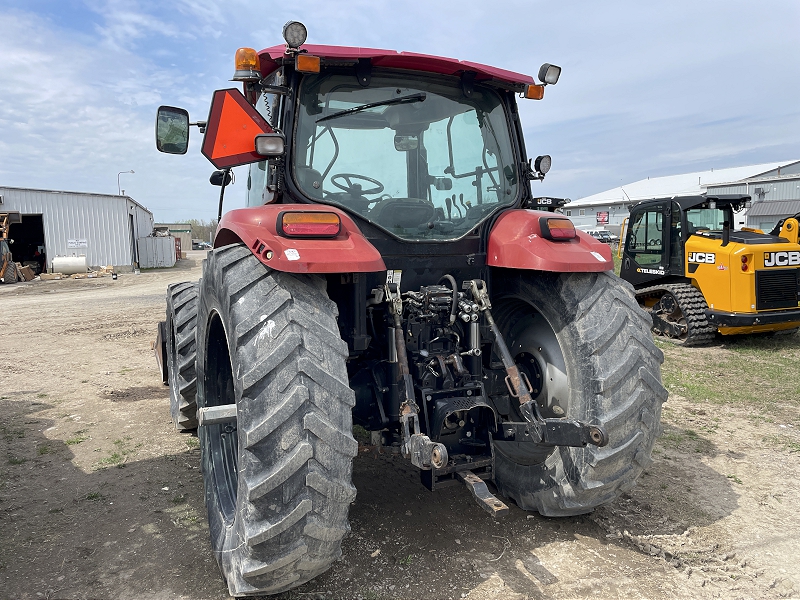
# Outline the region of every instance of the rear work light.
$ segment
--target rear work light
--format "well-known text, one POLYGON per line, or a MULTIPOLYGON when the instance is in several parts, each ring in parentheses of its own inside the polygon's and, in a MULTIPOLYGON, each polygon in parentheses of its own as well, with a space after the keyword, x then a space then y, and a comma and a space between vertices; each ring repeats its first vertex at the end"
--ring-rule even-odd
POLYGON ((566 240, 575 238, 577 234, 573 223, 568 218, 561 218, 541 217, 539 222, 542 236, 548 239, 555 240, 566 240))
POLYGON ((340 218, 336 213, 326 212, 285 211, 280 213, 278 217, 277 228, 279 233, 288 237, 323 238, 334 238, 341 232, 341 223, 340 218))

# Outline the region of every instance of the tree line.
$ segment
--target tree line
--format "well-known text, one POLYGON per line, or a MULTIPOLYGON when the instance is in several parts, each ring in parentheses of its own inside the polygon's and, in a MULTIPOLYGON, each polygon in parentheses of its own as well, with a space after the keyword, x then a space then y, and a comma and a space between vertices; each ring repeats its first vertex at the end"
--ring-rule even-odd
POLYGON ((215 218, 209 221, 194 219, 190 219, 186 221, 192 228, 192 239, 199 239, 204 241, 213 243, 213 239, 215 234, 218 222, 215 218))

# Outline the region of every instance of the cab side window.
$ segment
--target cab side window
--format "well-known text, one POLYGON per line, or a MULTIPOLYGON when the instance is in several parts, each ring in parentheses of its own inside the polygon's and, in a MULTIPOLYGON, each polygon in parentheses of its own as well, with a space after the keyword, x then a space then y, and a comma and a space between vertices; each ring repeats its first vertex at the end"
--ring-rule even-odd
POLYGON ((660 208, 644 211, 633 216, 629 231, 627 245, 629 251, 633 256, 636 262, 641 265, 657 265, 664 266, 664 211, 660 208))

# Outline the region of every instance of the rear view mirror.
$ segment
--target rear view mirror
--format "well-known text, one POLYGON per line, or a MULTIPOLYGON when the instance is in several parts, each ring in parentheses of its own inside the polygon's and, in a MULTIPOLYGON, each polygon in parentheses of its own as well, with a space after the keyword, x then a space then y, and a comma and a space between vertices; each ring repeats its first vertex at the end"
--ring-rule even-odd
POLYGON ((231 183, 232 178, 230 170, 217 170, 212 173, 209 180, 212 185, 217 186, 223 186, 223 180, 226 186, 231 183))
POLYGON ((188 112, 184 109, 166 106, 162 106, 158 108, 156 127, 156 143, 157 149, 161 152, 172 154, 184 154, 188 151, 189 129, 189 117, 188 112))
POLYGON ((394 141, 395 149, 400 152, 401 151, 407 151, 416 150, 419 145, 419 140, 417 136, 403 135, 394 135, 394 141))

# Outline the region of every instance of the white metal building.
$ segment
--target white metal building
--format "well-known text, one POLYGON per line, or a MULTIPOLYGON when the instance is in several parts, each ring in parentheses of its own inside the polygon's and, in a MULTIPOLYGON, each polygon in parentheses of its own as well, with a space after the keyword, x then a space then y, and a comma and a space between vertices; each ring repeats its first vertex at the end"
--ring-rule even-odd
POLYGON ((153 228, 153 216, 151 212, 128 196, 5 187, 0 186, 0 212, 20 212, 23 222, 11 225, 10 236, 14 241, 11 250, 15 261, 22 262, 44 255, 46 270, 51 271, 53 258, 60 256, 86 256, 88 267, 112 265, 119 271, 131 271, 139 260, 136 240, 151 235, 153 228))
MULTIPOLYGON (((628 215, 628 206, 644 199, 711 193, 716 194, 747 194, 753 197, 753 207, 734 224, 738 227, 746 225, 760 228, 761 220, 751 223, 749 216, 764 210, 791 210, 788 204, 767 209, 758 205, 767 195, 763 193, 769 182, 772 197, 781 200, 800 200, 800 161, 784 161, 739 167, 719 169, 660 177, 648 178, 577 200, 564 207, 564 211, 580 229, 604 228, 617 233, 622 222, 628 215), (794 183, 796 192, 789 189, 794 183)), ((772 225, 780 218, 770 214, 772 225)))

